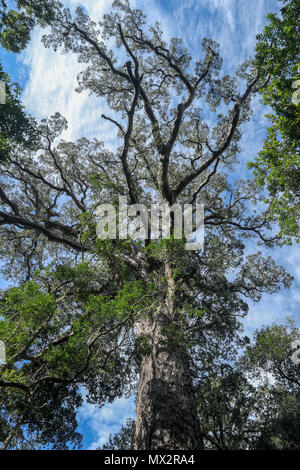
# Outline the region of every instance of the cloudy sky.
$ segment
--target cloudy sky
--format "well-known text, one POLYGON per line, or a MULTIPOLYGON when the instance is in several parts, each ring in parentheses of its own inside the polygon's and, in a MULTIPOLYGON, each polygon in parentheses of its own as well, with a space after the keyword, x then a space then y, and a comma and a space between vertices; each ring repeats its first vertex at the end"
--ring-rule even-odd
MULTIPOLYGON (((146 13, 150 21, 161 21, 166 38, 181 37, 193 55, 199 54, 202 37, 209 37, 220 43, 223 60, 223 73, 233 73, 237 66, 253 54, 256 35, 262 31, 268 12, 278 12, 281 3, 276 0, 256 0, 251 2, 245 0, 137 0, 131 4, 142 8, 146 13)), ((0 52, 0 56, 4 69, 23 86, 23 101, 28 111, 39 119, 52 114, 58 111, 68 119, 69 127, 63 137, 67 139, 75 139, 82 136, 90 138, 97 137, 107 140, 114 139, 109 124, 100 120, 104 105, 97 99, 90 97, 85 93, 79 94, 74 91, 77 84, 76 77, 81 68, 73 54, 61 55, 43 47, 40 41, 43 32, 37 28, 33 33, 31 42, 25 51, 16 56, 10 53, 0 52)), ((273 295, 265 295, 259 304, 250 304, 250 312, 244 324, 249 334, 264 324, 283 321, 286 315, 293 317, 299 326, 297 307, 300 299, 300 278, 299 247, 292 246, 268 251, 279 264, 283 264, 295 279, 292 289, 273 295)), ((126 418, 134 416, 134 400, 121 399, 101 409, 86 403, 79 411, 79 431, 84 433, 84 448, 96 449, 106 441, 108 435, 117 431, 126 418)), ((244 150, 240 155, 241 165, 240 170, 241 174, 246 173, 246 161, 253 159, 262 145, 266 130, 265 109, 257 100, 254 104, 254 113, 252 121, 246 126, 242 143, 244 150)), ((108 0, 87 0, 81 3, 75 0, 60 0, 73 10, 78 6, 83 6, 94 20, 99 20, 110 7, 112 2, 108 0)))

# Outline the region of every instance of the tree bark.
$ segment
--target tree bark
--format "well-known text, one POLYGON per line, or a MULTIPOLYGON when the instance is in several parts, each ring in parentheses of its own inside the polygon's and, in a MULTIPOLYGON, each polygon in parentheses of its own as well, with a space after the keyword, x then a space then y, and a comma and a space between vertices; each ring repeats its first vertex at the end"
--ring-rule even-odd
POLYGON ((169 325, 172 320, 168 307, 164 306, 161 310, 152 316, 141 320, 137 325, 137 334, 145 336, 151 348, 150 354, 144 356, 141 362, 139 386, 137 398, 137 415, 135 445, 135 450, 190 450, 194 450, 202 447, 191 375, 188 364, 187 355, 184 347, 168 347, 165 334, 163 328, 169 325))

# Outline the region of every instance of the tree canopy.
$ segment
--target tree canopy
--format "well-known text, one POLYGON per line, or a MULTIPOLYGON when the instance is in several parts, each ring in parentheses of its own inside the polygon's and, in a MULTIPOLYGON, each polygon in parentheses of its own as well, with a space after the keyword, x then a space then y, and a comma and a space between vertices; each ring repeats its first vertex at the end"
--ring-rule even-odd
MULTIPOLYGON (((177 37, 166 42, 159 24, 149 25, 142 11, 131 8, 128 1, 115 0, 111 10, 98 25, 79 7, 74 16, 67 8, 51 3, 51 31, 43 37, 44 45, 66 53, 75 52, 84 67, 78 78, 78 92, 86 90, 108 105, 111 114, 102 116, 115 130, 115 149, 98 140, 83 137, 72 143, 60 138, 68 123, 59 113, 41 121, 36 129, 37 139, 33 148, 16 139, 1 167, 0 200, 1 274, 14 282, 14 286, 0 292, 0 337, 6 344, 7 362, 0 366, 0 385, 2 402, 0 439, 3 448, 78 447, 81 439, 76 430, 76 410, 81 403, 81 392, 84 387, 89 402, 101 405, 123 395, 136 395, 138 419, 109 442, 107 446, 130 446, 134 440, 135 449, 246 449, 297 445, 297 437, 286 431, 292 412, 298 414, 298 366, 292 363, 293 343, 298 333, 295 327, 275 327, 258 332, 253 343, 242 333, 241 320, 248 312, 248 299, 258 302, 264 292, 271 293, 291 286, 292 277, 270 257, 262 253, 263 248, 280 245, 282 241, 268 218, 273 203, 265 204, 261 187, 252 179, 242 179, 233 185, 229 176, 239 164, 238 157, 242 128, 251 118, 251 97, 268 86, 269 78, 251 61, 241 65, 234 76, 221 76, 222 64, 218 44, 207 38, 202 39, 202 53, 194 59, 177 37), (171 208, 173 204, 204 203, 205 245, 202 251, 185 250, 185 239, 176 240, 172 226, 170 239, 154 240, 149 233, 145 239, 98 239, 96 230, 99 204, 109 204, 118 209, 120 196, 127 198, 132 218, 144 207, 160 202, 171 208), (262 362, 276 378, 276 385, 253 384, 262 362)), ((30 17, 34 2, 19 2, 30 17)), ((26 27, 18 42, 23 48, 28 38, 26 27)))
POLYGON ((40 1, 34 0, 1 0, 0 3, 1 8, 0 15, 0 44, 7 50, 15 52, 19 52, 26 47, 30 39, 30 35, 33 28, 37 25, 45 26, 51 23, 55 16, 55 12, 57 12, 62 5, 61 3, 54 0, 44 0, 40 1))
POLYGON ((21 90, 17 83, 12 83, 7 73, 4 72, 0 64, 0 79, 5 88, 5 103, 0 105, 0 160, 5 161, 13 145, 18 144, 22 144, 28 148, 34 148, 37 141, 37 135, 36 124, 33 118, 27 115, 21 102, 20 97, 21 90))
POLYGON ((265 28, 263 34, 258 36, 255 61, 259 72, 269 77, 269 84, 262 92, 263 102, 271 107, 273 113, 267 115, 271 123, 263 148, 259 153, 255 161, 249 164, 250 168, 254 168, 254 173, 259 184, 266 185, 271 203, 270 217, 279 223, 282 234, 288 235, 288 239, 295 237, 299 240, 300 201, 300 158, 299 154, 300 132, 300 100, 296 98, 299 94, 300 64, 300 48, 299 44, 300 26, 300 6, 297 0, 285 0, 281 12, 281 17, 274 14, 268 14, 269 23, 265 28))

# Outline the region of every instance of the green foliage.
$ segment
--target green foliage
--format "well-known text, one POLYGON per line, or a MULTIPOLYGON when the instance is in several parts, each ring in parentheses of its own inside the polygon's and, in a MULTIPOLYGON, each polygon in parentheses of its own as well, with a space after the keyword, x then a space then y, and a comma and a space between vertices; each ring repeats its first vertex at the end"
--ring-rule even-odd
POLYGON ((109 175, 96 173, 90 176, 91 183, 93 187, 97 189, 108 188, 116 191, 120 191, 122 195, 122 185, 110 179, 109 175))
POLYGON ((24 348, 34 347, 38 345, 38 341, 35 337, 35 332, 43 328, 50 336, 53 326, 52 321, 55 316, 56 308, 53 295, 44 294, 34 282, 30 281, 23 286, 10 289, 2 299, 0 307, 0 318, 4 318, 0 322, 0 338, 5 342, 6 346, 8 360, 8 364, 12 363, 14 357, 24 348))
MULTIPOLYGON (((252 237, 267 246, 273 246, 276 240, 260 206, 263 197, 254 181, 240 181, 234 188, 226 178, 236 162, 242 124, 250 118, 250 96, 263 81, 255 77, 255 70, 245 63, 234 77, 218 78, 221 65, 218 45, 209 39, 203 39, 203 57, 194 62, 179 39, 166 43, 159 25, 146 29, 143 12, 131 9, 127 1, 114 1, 115 10, 99 24, 102 40, 83 8, 77 9, 75 16, 57 6, 54 17, 48 18, 45 3, 26 0, 8 18, 15 18, 19 30, 14 43, 12 21, 2 28, 2 40, 7 47, 18 50, 27 44, 31 22, 51 21, 53 29, 43 40, 45 45, 77 53, 85 68, 79 76, 79 91, 86 89, 105 100, 119 120, 117 137, 124 140, 118 149, 111 151, 100 142, 81 138, 75 142, 57 141, 67 124, 65 119, 57 113, 37 127, 40 136, 34 160, 30 149, 20 142, 9 161, 2 165, 1 271, 17 285, 1 294, 1 337, 7 344, 8 362, 0 367, 0 387, 3 410, 0 419, 4 421, 2 443, 13 431, 10 448, 25 446, 22 432, 35 447, 49 445, 67 447, 67 440, 77 445, 75 409, 80 405, 79 391, 85 388, 89 402, 101 405, 123 395, 136 394, 137 377, 143 377, 144 356, 155 370, 151 350, 171 356, 170 363, 157 368, 153 388, 160 383, 165 392, 176 371, 167 368, 181 358, 188 367, 182 377, 187 396, 174 401, 178 404, 193 396, 192 383, 198 400, 199 420, 207 448, 253 448, 264 418, 259 411, 266 408, 273 421, 279 417, 279 398, 273 416, 267 398, 276 392, 260 384, 258 392, 249 380, 244 364, 250 361, 248 370, 258 370, 258 359, 251 362, 250 345, 246 360, 239 363, 238 351, 250 342, 238 337, 239 319, 248 312, 247 298, 258 301, 264 291, 272 293, 290 285, 291 277, 269 257, 265 259, 260 252, 245 257, 245 238, 252 237), (206 232, 205 249, 199 252, 185 250, 185 240, 139 241, 96 239, 97 204, 111 202, 117 208, 120 194, 148 206, 158 201, 183 203, 202 200, 206 209, 206 232), (140 64, 132 76, 134 64, 124 67, 124 39, 140 64), (214 111, 221 104, 223 114, 214 113, 207 124, 202 117, 202 109, 208 103, 214 111), (253 416, 257 419, 249 440, 246 436, 253 416), (111 51, 103 41, 115 41, 115 48, 111 51), (143 90, 138 94, 135 86, 138 76, 143 90), (135 110, 132 97, 139 94, 135 110), (37 431, 38 422, 46 423, 37 431)), ((274 354, 281 356, 285 346, 280 331, 274 340, 256 345, 256 356, 269 354, 270 347, 279 344, 274 354)), ((125 432, 113 445, 132 445, 125 432)), ((18 129, 12 129, 4 139, 13 139, 18 129)), ((152 413, 148 427, 155 426, 156 416, 152 413)), ((287 401, 294 395, 285 389, 287 401)), ((266 363, 275 367, 275 360, 266 363)), ((280 190, 286 183, 280 180, 280 190)))
POLYGON ((31 29, 33 28, 35 23, 33 19, 29 17, 23 12, 19 12, 12 10, 8 10, 5 16, 2 12, 1 25, 0 23, 1 31, 1 44, 4 48, 13 52, 20 52, 20 50, 25 48, 26 44, 29 42, 31 29))
POLYGON ((35 25, 38 24, 42 26, 51 23, 55 16, 55 9, 60 3, 52 0, 44 0, 40 1, 32 0, 19 0, 8 3, 15 8, 9 8, 5 0, 1 0, 0 4, 2 8, 0 14, 0 44, 7 50, 14 52, 19 52, 26 47, 30 39, 30 34, 35 25))
POLYGON ((5 292, 2 296, 0 306, 0 338, 6 344, 7 362, 0 366, 1 404, 1 416, 4 421, 3 434, 0 439, 3 443, 12 431, 13 433, 10 445, 16 448, 30 448, 49 447, 65 449, 73 445, 80 446, 81 437, 76 431, 77 424, 75 410, 81 403, 81 398, 74 385, 63 384, 63 379, 82 362, 83 346, 80 332, 74 327, 74 338, 70 336, 66 342, 59 345, 55 343, 55 339, 66 333, 66 323, 62 321, 54 294, 44 293, 35 282, 29 281, 21 286, 12 288, 5 292), (60 385, 50 380, 59 376, 61 381, 60 385), (25 440, 23 432, 27 435, 25 440), (63 402, 64 406, 59 408, 63 402))
MULTIPOLYGON (((145 288, 142 281, 124 284, 114 297, 100 294, 91 295, 92 289, 87 287, 93 282, 91 269, 87 263, 81 263, 74 267, 59 265, 48 269, 45 274, 35 272, 40 284, 42 279, 49 279, 53 285, 53 292, 45 293, 37 283, 30 281, 18 287, 14 287, 3 293, 0 305, 0 339, 6 343, 7 362, 0 367, 0 382, 2 398, 2 412, 22 417, 22 430, 27 433, 29 441, 35 446, 48 446, 52 445, 56 448, 64 448, 70 444, 79 445, 80 437, 75 431, 77 425, 74 409, 81 404, 78 392, 77 378, 88 385, 91 378, 91 393, 104 394, 104 400, 116 393, 116 388, 124 385, 121 372, 126 373, 126 365, 118 350, 118 339, 123 326, 129 328, 141 312, 152 306, 152 285, 145 288), (68 296, 59 294, 59 287, 68 285, 72 292, 73 313, 69 316, 64 311, 68 304, 68 296), (57 396, 64 395, 65 405, 61 415, 57 396), (47 418, 49 413, 49 419, 37 430, 38 421, 43 415, 47 418), (43 395, 49 397, 46 404, 41 403, 43 395), (38 438, 38 434, 48 436, 49 442, 42 437, 38 438), (56 420, 54 428, 47 428, 56 420), (24 409, 23 402, 31 405, 24 409), (74 303, 78 306, 74 312, 74 303), (119 379, 121 384, 115 383, 119 379)), ((18 435, 17 424, 11 446, 23 446, 22 434, 18 435)), ((8 427, 4 434, 4 438, 12 429, 8 427)), ((130 354, 134 354, 134 343, 130 354)))
POLYGON ((168 261, 173 268, 173 274, 174 278, 179 277, 182 270, 182 263, 184 263, 185 253, 185 245, 186 241, 184 237, 180 240, 175 239, 173 233, 169 238, 159 240, 151 240, 143 249, 146 254, 154 260, 163 260, 168 261))
MULTIPOLYGON (((24 1, 20 0, 10 2, 8 6, 5 0, 1 0, 0 21, 0 45, 9 51, 15 52, 19 52, 26 47, 30 39, 30 33, 36 24, 43 26, 50 23, 54 18, 54 6, 58 7, 59 3, 52 0, 44 0, 40 3, 35 0, 28 0, 24 1), (8 7, 12 5, 14 9, 8 7)), ((23 106, 20 100, 21 89, 16 83, 12 83, 8 75, 3 70, 0 63, 0 80, 5 83, 6 91, 6 99, 5 104, 0 104, 0 161, 6 160, 11 150, 17 144, 21 144, 30 149, 34 150, 37 146, 39 138, 36 128, 36 123, 34 119, 26 114, 23 106)))
POLYGON ((300 8, 298 0, 286 0, 284 6, 281 10, 281 18, 273 14, 268 15, 269 23, 265 28, 263 34, 258 36, 255 61, 257 69, 261 75, 270 77, 268 86, 260 92, 264 103, 272 108, 274 114, 267 115, 272 124, 269 130, 262 149, 254 162, 249 163, 249 168, 254 169, 254 174, 258 183, 266 186, 270 196, 268 200, 271 204, 269 218, 278 222, 281 229, 281 235, 285 237, 287 243, 291 242, 292 236, 299 240, 300 201, 300 158, 299 154, 300 132, 300 104, 293 101, 294 85, 300 77, 300 48, 299 43, 300 8))
POLYGON ((86 262, 82 262, 73 267, 68 265, 56 265, 52 275, 54 280, 65 282, 72 285, 72 291, 74 296, 77 301, 82 301, 87 300, 90 294, 90 286, 92 285, 94 277, 94 272, 92 268, 86 262))
MULTIPOLYGON (((287 335, 286 328, 280 326, 274 325, 261 330, 257 333, 256 344, 254 351, 257 360, 262 366, 265 361, 272 360, 279 360, 283 357, 289 352, 291 345, 290 337, 287 335)), ((252 356, 252 357, 254 361, 254 356, 252 356)), ((250 348, 249 353, 250 355, 250 348)))
POLYGON ((293 377, 298 374, 297 367, 290 359, 293 352, 293 342, 299 339, 299 330, 290 321, 288 325, 274 325, 266 327, 256 332, 255 337, 256 342, 254 347, 249 346, 247 350, 247 354, 252 363, 257 365, 266 369, 269 367, 273 374, 282 379, 293 381, 293 377))
POLYGON ((6 103, 0 105, 0 161, 6 159, 9 153, 11 148, 17 144, 22 144, 29 149, 34 149, 38 142, 38 136, 35 120, 25 113, 24 108, 20 100, 21 88, 16 84, 11 82, 7 74, 3 70, 0 63, 0 80, 4 82, 6 87, 6 103))
POLYGON ((140 363, 142 360, 144 356, 146 356, 150 355, 152 350, 151 346, 148 341, 146 336, 145 335, 141 335, 136 338, 135 345, 135 352, 136 360, 140 363))
POLYGON ((254 345, 248 346, 243 360, 245 371, 250 370, 256 379, 265 382, 262 391, 267 394, 266 402, 270 412, 265 411, 264 424, 253 443, 253 448, 266 450, 275 449, 298 449, 300 440, 299 427, 300 408, 299 406, 300 382, 299 365, 292 360, 292 355, 295 349, 295 340, 299 341, 300 333, 291 320, 285 325, 274 325, 263 328, 256 332, 254 345))
POLYGON ((248 337, 242 338, 237 335, 229 341, 225 339, 217 343, 212 337, 207 337, 207 358, 199 358, 199 366, 203 371, 197 382, 197 393, 199 417, 206 444, 206 448, 224 450, 228 449, 261 450, 295 449, 299 448, 299 406, 300 380, 299 367, 291 362, 292 346, 295 338, 299 338, 300 331, 291 322, 286 325, 273 325, 257 330, 251 343, 248 337))
POLYGON ((174 321, 174 322, 167 325, 163 327, 162 332, 164 336, 162 343, 166 349, 170 352, 174 352, 183 349, 188 349, 192 346, 190 338, 190 334, 183 329, 182 326, 174 321))
POLYGON ((151 293, 153 286, 149 283, 145 289, 144 284, 140 279, 134 282, 124 282, 122 287, 113 298, 104 295, 90 296, 85 308, 87 312, 95 314, 100 318, 111 318, 122 319, 131 318, 131 322, 136 319, 136 315, 148 306, 152 306, 152 297, 151 293))

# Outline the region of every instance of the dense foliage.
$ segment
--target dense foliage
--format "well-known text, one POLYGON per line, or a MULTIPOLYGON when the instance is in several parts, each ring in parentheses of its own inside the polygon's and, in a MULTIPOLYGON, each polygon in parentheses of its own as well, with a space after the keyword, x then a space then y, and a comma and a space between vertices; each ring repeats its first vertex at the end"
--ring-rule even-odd
MULTIPOLYGON (((101 116, 115 131, 116 148, 107 147, 98 138, 91 141, 83 137, 72 143, 60 138, 68 123, 59 113, 42 121, 36 128, 37 139, 33 149, 16 139, 1 167, 0 253, 2 275, 14 282, 13 286, 0 293, 0 339, 6 343, 7 362, 0 366, 0 386, 2 403, 0 440, 3 448, 79 447, 81 438, 76 431, 76 409, 80 406, 82 390, 86 389, 88 402, 102 405, 123 395, 137 395, 137 420, 107 443, 108 448, 134 446, 139 449, 164 449, 295 448, 299 435, 287 429, 292 419, 294 428, 298 429, 299 368, 291 359, 298 333, 295 327, 274 327, 260 331, 253 342, 243 335, 240 321, 248 312, 248 300, 259 301, 264 292, 272 293, 291 285, 292 277, 270 257, 265 257, 256 245, 272 247, 283 242, 268 220, 270 210, 258 185, 252 179, 230 184, 230 173, 237 167, 241 128, 251 117, 251 97, 266 87, 269 80, 251 62, 241 65, 234 76, 220 76, 222 64, 218 45, 210 39, 202 39, 202 55, 194 60, 178 38, 166 43, 159 25, 149 26, 142 12, 131 8, 128 1, 115 0, 112 11, 98 25, 79 7, 74 17, 69 10, 51 2, 51 32, 43 38, 44 46, 76 53, 84 67, 78 78, 78 91, 87 90, 108 105, 112 114, 101 116), (205 248, 200 251, 185 250, 185 240, 176 240, 173 232, 168 240, 98 239, 96 233, 97 207, 101 204, 119 205, 119 196, 126 196, 133 218, 142 203, 147 207, 161 200, 167 205, 201 202, 205 204, 205 248), (266 372, 272 376, 273 383, 265 384, 266 372)), ((17 43, 24 47, 32 23, 26 22, 17 43)), ((28 2, 19 2, 27 16, 33 14, 28 2)), ((2 40, 8 45, 10 36, 10 22, 2 40)))
POLYGON ((272 113, 268 115, 271 122, 263 148, 259 153, 254 163, 249 164, 250 168, 254 168, 254 173, 259 184, 266 185, 269 193, 270 209, 270 218, 277 221, 280 225, 282 234, 288 235, 288 240, 294 237, 299 240, 300 229, 299 225, 300 215, 300 156, 299 152, 300 138, 300 101, 299 97, 300 61, 300 47, 299 43, 300 29, 300 5, 298 0, 285 1, 279 17, 274 14, 268 14, 269 23, 259 37, 256 49, 256 65, 261 74, 265 74, 269 79, 269 84, 262 92, 263 102, 271 107, 272 113))

